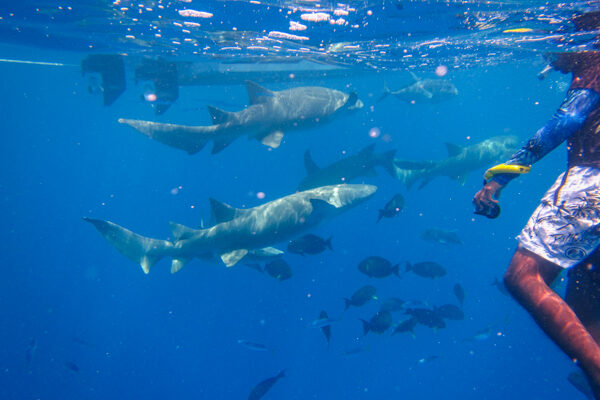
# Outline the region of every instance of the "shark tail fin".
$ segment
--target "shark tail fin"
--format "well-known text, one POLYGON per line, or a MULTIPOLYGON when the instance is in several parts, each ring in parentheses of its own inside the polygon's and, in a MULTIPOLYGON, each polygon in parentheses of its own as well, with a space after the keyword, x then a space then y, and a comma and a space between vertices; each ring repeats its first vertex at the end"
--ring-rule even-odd
POLYGON ((387 85, 384 85, 384 90, 381 96, 378 98, 377 103, 381 102, 383 100, 391 94, 391 92, 387 85))
POLYGON ((172 242, 142 236, 109 221, 90 218, 82 218, 87 222, 91 223, 100 232, 104 238, 118 250, 122 254, 134 262, 139 263, 145 273, 148 274, 152 266, 162 258, 168 255, 173 246, 172 242))
POLYGON ((168 146, 183 150, 190 154, 194 154, 200 151, 208 142, 214 138, 214 127, 190 126, 162 123, 158 123, 150 121, 126 119, 120 118, 119 123, 128 125, 151 139, 158 141, 168 146))
POLYGON ((431 179, 429 175, 431 169, 435 167, 435 162, 416 162, 394 159, 394 176, 398 179, 409 189, 419 180, 423 181, 420 187, 421 188, 427 184, 431 179))
POLYGON ((379 155, 378 157, 381 165, 392 177, 396 177, 396 171, 394 165, 394 158, 396 150, 390 150, 379 155))

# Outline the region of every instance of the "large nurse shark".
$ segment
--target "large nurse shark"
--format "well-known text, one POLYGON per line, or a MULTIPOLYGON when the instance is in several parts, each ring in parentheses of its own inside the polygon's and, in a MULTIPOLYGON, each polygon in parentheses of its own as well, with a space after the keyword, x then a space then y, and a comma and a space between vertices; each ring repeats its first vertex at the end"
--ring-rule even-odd
POLYGON ((195 229, 171 222, 171 227, 174 241, 155 239, 139 235, 110 221, 88 218, 83 218, 92 224, 118 251, 131 260, 140 264, 145 273, 149 273, 151 267, 163 257, 172 257, 171 273, 177 272, 189 261, 194 258, 210 259, 218 255, 228 268, 234 265, 249 254, 295 237, 313 228, 322 222, 360 204, 372 196, 377 190, 376 186, 360 184, 341 184, 321 187, 289 195, 250 209, 238 209, 211 199, 211 205, 216 224, 208 229, 195 229))
POLYGON ((499 161, 503 161, 509 158, 517 148, 518 140, 516 136, 496 136, 470 146, 462 147, 446 142, 449 157, 440 161, 410 161, 394 159, 396 177, 409 188, 417 181, 421 181, 420 189, 436 177, 445 176, 464 184, 469 173, 475 170, 488 167, 499 161))
POLYGON ((371 144, 362 149, 359 153, 352 155, 321 168, 313 160, 308 149, 304 155, 304 162, 307 175, 299 184, 298 190, 304 190, 316 187, 333 184, 346 183, 360 177, 376 176, 375 166, 381 166, 387 170, 391 175, 395 177, 395 172, 393 162, 395 150, 385 152, 378 154, 374 153, 375 144, 371 144))
POLYGON ((285 132, 304 129, 320 125, 336 117, 362 108, 363 104, 354 92, 348 94, 337 90, 320 87, 300 87, 279 91, 272 91, 247 80, 246 84, 250 105, 239 112, 228 112, 209 106, 208 109, 214 124, 210 126, 189 126, 119 118, 119 122, 131 126, 143 134, 166 145, 180 149, 192 154, 199 152, 208 142, 213 141, 212 154, 218 153, 239 137, 246 135, 250 138, 254 138, 273 148, 278 148, 285 132))

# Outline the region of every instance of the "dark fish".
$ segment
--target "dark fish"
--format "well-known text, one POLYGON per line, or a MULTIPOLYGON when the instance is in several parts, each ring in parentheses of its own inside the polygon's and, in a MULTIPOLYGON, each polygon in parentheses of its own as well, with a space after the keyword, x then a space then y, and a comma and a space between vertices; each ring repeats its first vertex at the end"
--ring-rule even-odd
POLYGON ((397 264, 392 266, 391 262, 381 257, 376 256, 372 256, 367 258, 360 262, 358 266, 358 270, 363 273, 370 277, 383 278, 388 276, 394 274, 399 277, 399 265, 397 264))
POLYGON ((279 374, 273 377, 265 379, 256 385, 251 391, 248 397, 248 400, 258 400, 262 398, 271 388, 278 380, 285 376, 285 372, 283 369, 279 374))
POLYGON ((406 314, 411 315, 417 319, 417 322, 428 327, 436 329, 439 328, 445 328, 446 325, 442 317, 440 316, 432 310, 423 308, 414 308, 406 310, 406 314))
POLYGON ((463 307, 465 297, 465 293, 463 287, 458 283, 456 283, 453 288, 453 291, 460 304, 461 307, 463 307))
POLYGON ((473 336, 463 339, 463 343, 464 342, 483 341, 489 339, 492 335, 493 331, 491 326, 487 326, 487 327, 475 333, 473 336))
MULTIPOLYGON (((326 338, 327 342, 328 346, 329 345, 331 336, 331 325, 325 325, 321 327, 321 330, 326 338)), ((319 318, 321 320, 327 320, 329 319, 328 314, 323 309, 320 313, 319 318)))
POLYGON ((446 271, 441 265, 434 262, 423 262, 417 263, 413 265, 407 262, 406 271, 411 271, 420 276, 433 279, 441 277, 446 275, 446 271))
POLYGON ((383 334, 386 330, 390 328, 392 324, 392 313, 385 311, 381 312, 377 312, 369 321, 361 320, 363 324, 363 330, 365 335, 370 331, 379 334, 383 334))
POLYGON ((283 260, 279 259, 266 264, 264 270, 272 277, 277 279, 281 281, 291 278, 293 274, 291 268, 287 262, 283 260))
POLYGON ((268 351, 269 349, 268 347, 262 344, 242 339, 238 339, 240 340, 237 340, 237 343, 246 348, 250 350, 257 351, 268 351))
POLYGON ((376 294, 376 288, 370 285, 366 285, 359 289, 352 295, 350 299, 344 299, 345 303, 345 311, 351 306, 355 306, 357 307, 362 306, 372 299, 377 299, 376 294))
POLYGON ((381 306, 379 311, 385 311, 394 312, 403 310, 404 308, 405 301, 395 297, 393 297, 385 300, 381 306))
POLYGON ((422 233, 421 238, 427 241, 442 244, 462 244, 462 241, 455 231, 450 231, 437 228, 430 228, 422 233))
POLYGON ((74 372, 79 372, 80 370, 80 368, 74 363, 70 361, 68 361, 64 363, 65 367, 70 370, 74 372))
POLYGON ((315 255, 320 253, 324 251, 328 248, 333 251, 331 243, 332 237, 330 237, 326 240, 320 237, 313 234, 307 234, 299 238, 290 241, 287 248, 288 252, 302 255, 307 254, 315 255))
POLYGON ((510 295, 504 283, 496 278, 494 278, 494 280, 491 285, 496 287, 503 295, 510 296, 510 295))
POLYGON ((594 398, 593 392, 589 383, 584 374, 580 371, 574 371, 569 374, 567 378, 569 382, 589 400, 593 400, 594 398))
POLYGON ((415 336, 414 333, 414 329, 418 322, 416 318, 412 317, 408 319, 399 323, 395 328, 392 334, 393 335, 398 333, 409 332, 410 332, 413 337, 415 336))
POLYGON ((366 346, 362 347, 357 347, 348 349, 342 352, 341 356, 349 357, 369 351, 370 351, 370 347, 369 346, 366 346))
POLYGON ((434 312, 441 317, 445 319, 456 320, 464 320, 465 316, 462 310, 458 307, 452 304, 446 304, 439 307, 435 307, 434 312))
POLYGON ((384 207, 384 208, 379 210, 379 215, 377 221, 378 223, 383 217, 390 218, 396 216, 400 212, 401 212, 404 207, 405 203, 404 197, 400 194, 396 194, 384 207))

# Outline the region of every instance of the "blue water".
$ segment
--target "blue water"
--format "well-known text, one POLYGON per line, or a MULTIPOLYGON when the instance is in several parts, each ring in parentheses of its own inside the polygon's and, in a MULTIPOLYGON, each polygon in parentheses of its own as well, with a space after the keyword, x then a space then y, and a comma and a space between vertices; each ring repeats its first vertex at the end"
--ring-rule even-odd
MULTIPOLYGON (((481 186, 483 169, 472 172, 464 186, 441 176, 421 190, 408 190, 380 168, 378 176, 364 180, 378 187, 376 195, 367 202, 316 229, 313 234, 333 238, 334 251, 306 257, 285 254, 295 276, 283 283, 241 265, 229 268, 196 260, 172 276, 164 259, 147 275, 107 243, 82 217, 106 218, 148 236, 167 239, 169 220, 196 227, 209 216, 209 196, 237 207, 252 207, 294 192, 304 174, 303 153, 308 148, 319 165, 329 164, 374 142, 378 151, 397 149, 396 157, 414 160, 446 158, 445 141, 466 146, 496 135, 515 134, 524 142, 550 117, 562 99, 568 78, 556 73, 543 82, 535 78, 544 63, 537 51, 523 55, 507 51, 478 63, 462 60, 450 65, 447 76, 461 91, 457 98, 438 104, 408 104, 392 98, 376 104, 385 84, 395 89, 412 81, 400 60, 381 60, 378 69, 398 68, 389 74, 361 73, 354 79, 331 79, 313 84, 357 92, 366 106, 359 112, 314 129, 288 135, 280 148, 272 151, 255 141, 238 140, 220 154, 210 155, 206 149, 192 157, 144 137, 116 121, 122 117, 202 125, 211 124, 205 105, 222 102, 244 107, 248 100, 243 85, 181 87, 179 100, 163 116, 157 117, 130 80, 128 89, 111 107, 102 107, 100 97, 89 94, 78 64, 89 52, 54 43, 21 41, 6 33, 1 53, 3 59, 60 62, 66 67, 0 62, 2 129, 0 196, 2 218, 0 300, 0 399, 245 399, 255 384, 285 369, 287 374, 265 395, 265 399, 389 399, 574 399, 583 398, 565 378, 575 367, 514 301, 489 284, 502 276, 516 246, 515 238, 543 194, 566 164, 563 146, 535 165, 532 173, 511 183, 501 195, 502 215, 496 221, 474 216, 470 199, 481 186), (436 331, 418 325, 414 335, 363 335, 360 318, 369 319, 387 296, 426 301, 430 304, 457 303, 451 289, 458 282, 466 289, 465 321, 448 321, 447 328, 436 331), (385 257, 394 263, 436 261, 448 269, 448 276, 432 281, 410 274, 378 280, 368 278, 357 271, 358 262, 371 254, 385 257), (429 227, 456 229, 465 244, 458 246, 425 243, 419 235, 429 227), (343 312, 343 299, 365 284, 376 285, 380 300, 343 312), (407 205, 399 216, 376 223, 377 212, 396 192, 405 195, 407 205), (339 321, 334 324, 329 348, 320 330, 306 327, 323 309, 339 321), (256 352, 238 345, 238 338, 263 343, 273 351, 256 352), (481 341, 465 341, 489 326, 492 335, 481 341), (383 134, 376 139, 367 135, 374 126, 383 134), (356 348, 364 350, 350 357, 343 353, 356 348), (417 362, 427 356, 439 357, 428 363, 417 362), (506 62, 512 53, 518 61, 506 62)), ((428 58, 427 66, 415 69, 422 77, 435 78, 434 68, 442 59, 428 58)), ((289 81, 264 84, 275 91, 294 86, 289 81)), ((215 2, 216 6, 254 7, 244 2, 215 2)), ((385 30, 371 29, 369 36, 385 41, 385 30)), ((317 34, 336 40, 335 33, 323 29, 317 34)), ((4 22, 9 6, 1 6, 4 22)), ((31 19, 28 26, 45 23, 31 19)), ((404 24, 418 24, 416 17, 404 24)))

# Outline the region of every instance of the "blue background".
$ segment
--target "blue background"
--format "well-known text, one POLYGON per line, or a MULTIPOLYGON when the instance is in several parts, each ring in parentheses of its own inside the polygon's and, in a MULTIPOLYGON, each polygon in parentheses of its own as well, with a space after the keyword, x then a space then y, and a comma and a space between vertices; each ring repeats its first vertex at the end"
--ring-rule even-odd
MULTIPOLYGON (((207 148, 193 157, 150 140, 116 121, 121 117, 190 124, 210 124, 206 104, 247 105, 244 86, 182 87, 179 102, 160 118, 139 99, 142 87, 129 89, 112 107, 103 108, 100 97, 90 95, 78 67, 80 56, 66 52, 59 59, 75 66, 53 67, 0 63, 1 92, 0 213, 3 228, 0 243, 0 344, 0 399, 206 398, 227 399, 245 398, 255 384, 285 368, 287 375, 264 397, 272 399, 379 399, 383 398, 540 399, 583 398, 565 379, 574 367, 516 303, 489 284, 502 276, 516 245, 515 237, 542 196, 566 164, 563 146, 534 166, 532 173, 515 181, 501 194, 502 216, 494 221, 474 216, 470 200, 481 185, 482 170, 474 171, 465 185, 440 177, 423 189, 407 190, 380 168, 378 177, 365 180, 380 187, 373 199, 321 227, 313 233, 333 239, 334 251, 310 257, 286 255, 295 276, 281 283, 242 265, 229 269, 195 260, 173 276, 165 259, 147 275, 108 244, 82 217, 106 218, 150 237, 169 238, 168 221, 196 226, 209 217, 208 198, 213 197, 239 208, 261 204, 255 193, 263 191, 267 201, 292 193, 304 174, 302 155, 308 147, 318 165, 326 165, 375 141, 378 151, 397 149, 397 157, 413 160, 446 158, 445 141, 468 146, 495 135, 514 134, 524 141, 551 116, 565 93, 567 78, 556 73, 543 83, 534 78, 542 66, 542 59, 493 67, 451 68, 447 76, 460 89, 459 97, 440 104, 409 105, 394 98, 375 104, 385 84, 395 89, 411 82, 410 74, 362 75, 353 79, 313 83, 342 90, 356 90, 366 105, 360 112, 312 130, 286 135, 281 148, 272 151, 255 141, 238 140, 220 154, 211 157, 207 148), (378 301, 343 312, 343 299, 365 284, 376 285, 380 300, 393 296, 436 304, 457 303, 451 288, 458 282, 466 289, 465 321, 449 321, 447 329, 436 331, 418 325, 415 335, 362 335, 361 318, 368 319, 378 310, 378 301), (446 267, 449 275, 432 282, 412 274, 375 281, 357 272, 357 262, 372 254, 397 262, 437 261, 446 267), (457 230, 465 245, 446 246, 424 242, 419 235, 430 226, 457 230), (377 211, 398 191, 406 197, 406 209, 397 217, 376 223, 377 211), (333 325, 330 348, 319 330, 307 326, 323 309, 339 321, 333 325), (256 353, 237 344, 239 338, 266 344, 272 351, 256 353), (493 335, 485 341, 464 340, 489 326, 493 335), (38 344, 28 365, 26 353, 32 339, 38 344), (417 360, 433 354, 440 358, 422 365, 417 360), (376 126, 383 135, 373 140, 367 133, 376 126), (356 347, 365 350, 350 357, 343 353, 356 347), (80 371, 71 371, 64 363, 75 363, 80 371)), ((5 47, 5 58, 55 59, 58 53, 5 47)), ((271 89, 287 88, 294 84, 266 84, 271 89)), ((432 70, 415 71, 423 77, 434 77, 432 70)))

